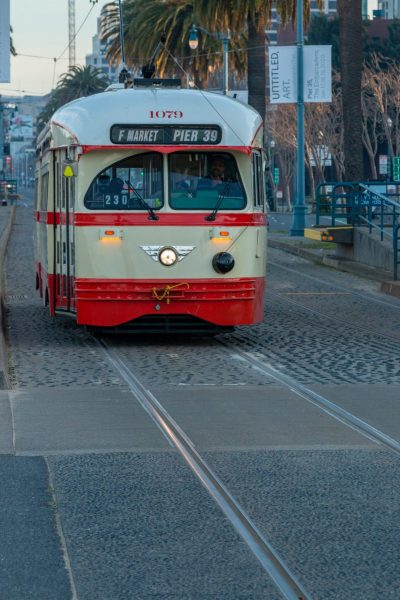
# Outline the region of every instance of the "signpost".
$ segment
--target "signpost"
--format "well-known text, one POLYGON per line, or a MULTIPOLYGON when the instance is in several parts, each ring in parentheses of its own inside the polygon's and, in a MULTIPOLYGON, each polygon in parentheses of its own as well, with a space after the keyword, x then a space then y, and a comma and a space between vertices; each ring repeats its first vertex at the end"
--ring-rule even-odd
POLYGON ((275 184, 279 184, 279 176, 280 176, 279 172, 279 168, 275 167, 273 171, 273 179, 275 184))
MULTIPOLYGON (((307 45, 303 47, 304 61, 303 91, 305 103, 331 102, 332 98, 331 81, 331 46, 319 45, 307 45)), ((297 48, 293 46, 274 46, 269 52, 270 96, 271 104, 296 103, 298 93, 296 56, 297 48)))
POLYGON ((400 156, 397 156, 393 157, 393 181, 399 182, 400 180, 400 156))
POLYGON ((297 191, 293 208, 293 220, 290 235, 295 236, 303 236, 305 224, 305 182, 304 165, 305 161, 304 134, 304 102, 332 102, 331 83, 331 46, 304 46, 304 17, 303 12, 304 4, 303 0, 297 0, 296 9, 297 33, 297 47, 279 46, 270 48, 269 57, 270 87, 270 98, 271 104, 286 103, 297 103, 297 191))

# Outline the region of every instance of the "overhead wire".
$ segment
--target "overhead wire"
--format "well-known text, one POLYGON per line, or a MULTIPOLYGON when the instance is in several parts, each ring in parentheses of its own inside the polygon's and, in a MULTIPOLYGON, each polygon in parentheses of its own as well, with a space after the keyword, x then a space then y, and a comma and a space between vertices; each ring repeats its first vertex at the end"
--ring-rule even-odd
MULTIPOLYGON (((202 90, 196 85, 193 86, 200 92, 203 97, 211 107, 218 115, 220 118, 226 125, 236 136, 241 142, 245 147, 246 144, 241 137, 235 130, 226 120, 224 116, 218 110, 211 101, 206 95, 203 90, 202 90)), ((172 59, 182 71, 189 80, 191 80, 190 74, 187 72, 179 62, 172 54, 164 44, 162 44, 163 47, 172 59)))
POLYGON ((93 3, 86 16, 72 38, 68 43, 67 45, 61 53, 58 58, 53 58, 54 64, 52 82, 52 89, 54 89, 55 79, 56 63, 61 59, 64 54, 75 40, 78 34, 79 33, 89 17, 93 9, 94 9, 95 3, 93 3))

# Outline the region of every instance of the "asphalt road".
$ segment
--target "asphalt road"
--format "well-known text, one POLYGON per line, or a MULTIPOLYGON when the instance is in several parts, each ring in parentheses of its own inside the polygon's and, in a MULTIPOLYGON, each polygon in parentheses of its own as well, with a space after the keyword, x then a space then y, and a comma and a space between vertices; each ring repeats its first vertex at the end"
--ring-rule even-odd
MULTIPOLYGON (((257 369, 241 355, 255 357, 400 441, 400 301, 380 294, 375 283, 316 266, 294 256, 270 249, 265 322, 252 328, 241 328, 218 339, 174 339, 118 337, 108 340, 125 364, 168 412, 313 598, 323 600, 371 600, 399 598, 400 532, 399 457, 317 407, 290 387, 257 369)), ((282 599, 282 594, 174 447, 164 437, 92 337, 68 321, 51 319, 33 291, 32 211, 22 206, 18 209, 7 261, 7 329, 11 353, 12 389, 1 393, 0 408, 3 418, 0 426, 1 526, 5 541, 0 548, 0 588, 5 599, 97 600, 282 599)), ((272 215, 278 228, 288 226, 289 215, 272 215)))

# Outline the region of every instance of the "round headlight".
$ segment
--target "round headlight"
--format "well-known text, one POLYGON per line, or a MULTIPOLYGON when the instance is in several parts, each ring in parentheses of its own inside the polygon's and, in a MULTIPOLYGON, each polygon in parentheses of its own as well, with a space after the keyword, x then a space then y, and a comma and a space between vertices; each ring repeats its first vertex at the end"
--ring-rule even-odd
POLYGON ((215 271, 218 273, 224 274, 227 273, 233 269, 235 262, 233 257, 230 253, 224 252, 216 254, 213 258, 212 264, 215 271))
POLYGON ((177 254, 173 248, 164 248, 160 251, 159 255, 159 259, 161 263, 165 266, 171 266, 176 263, 178 258, 177 254))

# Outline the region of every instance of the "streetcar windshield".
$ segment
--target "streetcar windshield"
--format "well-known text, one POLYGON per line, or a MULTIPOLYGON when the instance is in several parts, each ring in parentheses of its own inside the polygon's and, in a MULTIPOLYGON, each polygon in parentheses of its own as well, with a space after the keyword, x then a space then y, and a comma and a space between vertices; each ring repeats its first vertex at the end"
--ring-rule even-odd
POLYGON ((169 160, 169 201, 171 208, 179 210, 213 210, 217 205, 219 210, 240 210, 246 206, 246 196, 235 160, 232 156, 226 153, 186 152, 178 152, 170 155, 169 160))
POLYGON ((162 167, 162 155, 158 153, 146 153, 133 156, 118 162, 99 173, 88 189, 84 199, 84 204, 86 208, 94 210, 146 210, 146 206, 154 210, 160 209, 164 203, 162 167))

